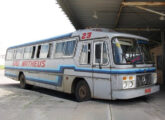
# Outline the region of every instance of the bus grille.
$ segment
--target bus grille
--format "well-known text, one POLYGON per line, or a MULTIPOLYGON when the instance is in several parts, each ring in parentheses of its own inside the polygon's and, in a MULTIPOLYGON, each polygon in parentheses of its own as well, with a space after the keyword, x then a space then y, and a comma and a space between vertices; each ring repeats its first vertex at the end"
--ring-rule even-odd
POLYGON ((152 81, 151 74, 148 74, 144 75, 137 75, 136 83, 136 87, 140 87, 148 85, 151 85, 152 83, 152 81))

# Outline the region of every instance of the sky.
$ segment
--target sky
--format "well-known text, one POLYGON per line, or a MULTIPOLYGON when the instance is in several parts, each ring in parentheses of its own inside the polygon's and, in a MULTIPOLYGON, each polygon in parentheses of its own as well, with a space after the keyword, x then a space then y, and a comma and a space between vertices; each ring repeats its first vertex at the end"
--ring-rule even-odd
POLYGON ((0 55, 5 54, 6 48, 11 46, 20 44, 33 41, 45 39, 71 32, 75 31, 75 30, 73 26, 55 0, 0 0, 0 55))

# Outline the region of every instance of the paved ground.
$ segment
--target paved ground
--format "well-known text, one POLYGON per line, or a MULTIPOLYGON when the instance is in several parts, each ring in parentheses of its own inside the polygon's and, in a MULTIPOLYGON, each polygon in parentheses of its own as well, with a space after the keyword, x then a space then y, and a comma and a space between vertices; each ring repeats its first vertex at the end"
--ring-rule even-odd
POLYGON ((24 90, 19 88, 19 83, 10 79, 3 77, 4 71, 0 69, 0 120, 57 120, 165 120, 165 92, 161 92, 157 94, 148 97, 144 97, 128 100, 107 101, 103 100, 97 100, 95 99, 87 102, 77 103, 71 95, 65 94, 42 88, 35 87, 31 90, 24 90))

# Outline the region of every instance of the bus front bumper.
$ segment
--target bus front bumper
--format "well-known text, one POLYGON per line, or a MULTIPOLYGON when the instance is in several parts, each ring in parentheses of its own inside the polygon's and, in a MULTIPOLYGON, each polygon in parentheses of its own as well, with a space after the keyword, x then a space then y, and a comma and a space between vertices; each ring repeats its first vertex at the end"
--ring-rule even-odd
POLYGON ((129 89, 125 90, 116 90, 112 92, 112 99, 129 99, 138 97, 147 95, 155 93, 159 91, 160 90, 160 86, 158 85, 152 85, 154 86, 150 86, 142 88, 129 89))

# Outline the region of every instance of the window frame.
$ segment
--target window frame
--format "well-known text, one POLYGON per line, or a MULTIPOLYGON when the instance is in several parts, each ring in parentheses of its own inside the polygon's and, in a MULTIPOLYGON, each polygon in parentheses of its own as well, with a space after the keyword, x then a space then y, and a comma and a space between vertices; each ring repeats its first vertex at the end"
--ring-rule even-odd
POLYGON ((93 47, 93 64, 95 65, 99 65, 99 64, 103 66, 110 64, 109 63, 109 58, 110 60, 109 55, 108 42, 107 43, 104 39, 103 41, 98 41, 94 42, 93 47), (101 49, 101 62, 100 63, 96 63, 95 61, 96 59, 95 60, 96 55, 95 57, 95 52, 96 44, 100 44, 100 42, 102 46, 101 49), (104 44, 105 43, 106 48, 107 56, 106 56, 108 60, 107 61, 106 63, 103 63, 103 57, 104 47, 103 49, 104 44))
MULTIPOLYGON (((48 57, 47 58, 49 51, 49 46, 50 48, 49 43, 43 43, 45 44, 40 44, 41 46, 40 51, 39 58, 35 57, 38 59, 47 59, 48 57), (42 53, 42 46, 46 46, 47 45, 48 46, 47 53, 46 57, 40 57, 40 56, 42 53)), ((38 53, 38 48, 37 51, 38 53)))
MULTIPOLYGON (((24 50, 23 54, 23 59, 27 60, 34 59, 35 58, 35 54, 34 52, 34 57, 32 59, 32 53, 33 51, 31 51, 30 56, 29 58, 25 58, 24 55, 25 57, 25 49, 28 48, 32 49, 33 50, 33 46, 28 46, 24 47, 23 51, 24 50)), ((35 44, 34 46, 36 47, 35 44)), ((36 53, 36 50, 35 51, 36 53)))
MULTIPOLYGON (((79 64, 81 65, 91 65, 92 61, 91 57, 92 59, 92 42, 83 42, 81 45, 81 49, 79 54, 79 64), (83 45, 87 45, 87 50, 88 50, 89 50, 88 48, 89 46, 88 46, 90 43, 90 62, 89 64, 87 63, 82 63, 80 62, 81 60, 81 56, 83 48, 83 45)), ((88 51, 87 52, 87 56, 88 55, 88 51)), ((87 57, 87 59, 88 59, 88 58, 87 57)), ((88 62, 88 61, 87 60, 87 62, 88 62)))
POLYGON ((12 61, 14 58, 14 49, 8 49, 6 53, 6 55, 5 60, 8 61, 12 61), (12 52, 12 56, 9 60, 7 57, 9 51, 10 51, 12 52))
POLYGON ((101 63, 102 64, 103 59, 102 61, 103 56, 102 52, 103 54, 103 42, 97 41, 99 42, 94 42, 94 48, 93 46, 94 50, 94 54, 92 55, 94 55, 93 64, 98 65, 99 65, 99 63, 98 63, 94 62, 96 61, 96 56, 95 54, 96 50, 95 52, 96 46, 97 44, 101 44, 101 60, 100 65, 101 63))
POLYGON ((38 44, 35 46, 37 46, 35 58, 38 59, 42 59, 40 57, 41 49, 41 45, 43 44, 38 44), (40 51, 39 49, 40 47, 40 51))
POLYGON ((24 48, 17 48, 16 50, 15 48, 15 52, 14 55, 15 53, 14 59, 18 60, 25 59, 23 58, 24 56, 24 48), (20 58, 17 58, 17 53, 20 51, 22 50, 22 55, 21 53, 20 58))
POLYGON ((43 43, 30 46, 27 46, 23 48, 24 52, 23 53, 23 58, 22 59, 28 60, 41 59, 51 59, 52 57, 54 46, 54 42, 49 42, 47 43, 43 43), (37 57, 38 47, 39 46, 41 46, 42 49, 42 45, 48 45, 49 48, 48 51, 49 54, 49 51, 50 53, 49 58, 48 56, 45 58, 40 58, 41 50, 40 48, 40 52, 39 57, 37 57), (25 53, 25 49, 27 48, 31 49, 30 57, 28 58, 24 58, 25 53), (35 48, 34 52, 34 56, 32 58, 33 52, 33 48, 35 48), (51 48, 50 50, 50 45, 50 43, 52 47, 51 48), (52 51, 51 53, 50 51, 52 51))
POLYGON ((46 59, 51 59, 53 54, 54 48, 54 43, 53 42, 49 42, 48 45, 49 47, 47 57, 46 59))
MULTIPOLYGON (((120 65, 131 66, 135 66, 132 64, 128 64, 120 63, 116 63, 115 59, 114 50, 113 43, 114 39, 118 38, 131 39, 135 41, 136 41, 140 38, 126 36, 115 36, 111 38, 111 43, 112 51, 112 55, 113 59, 112 57, 113 61, 113 64, 116 65, 120 65)), ((136 65, 149 65, 152 63, 136 63, 136 65)), ((145 41, 146 40, 140 39, 141 40, 145 41)))

